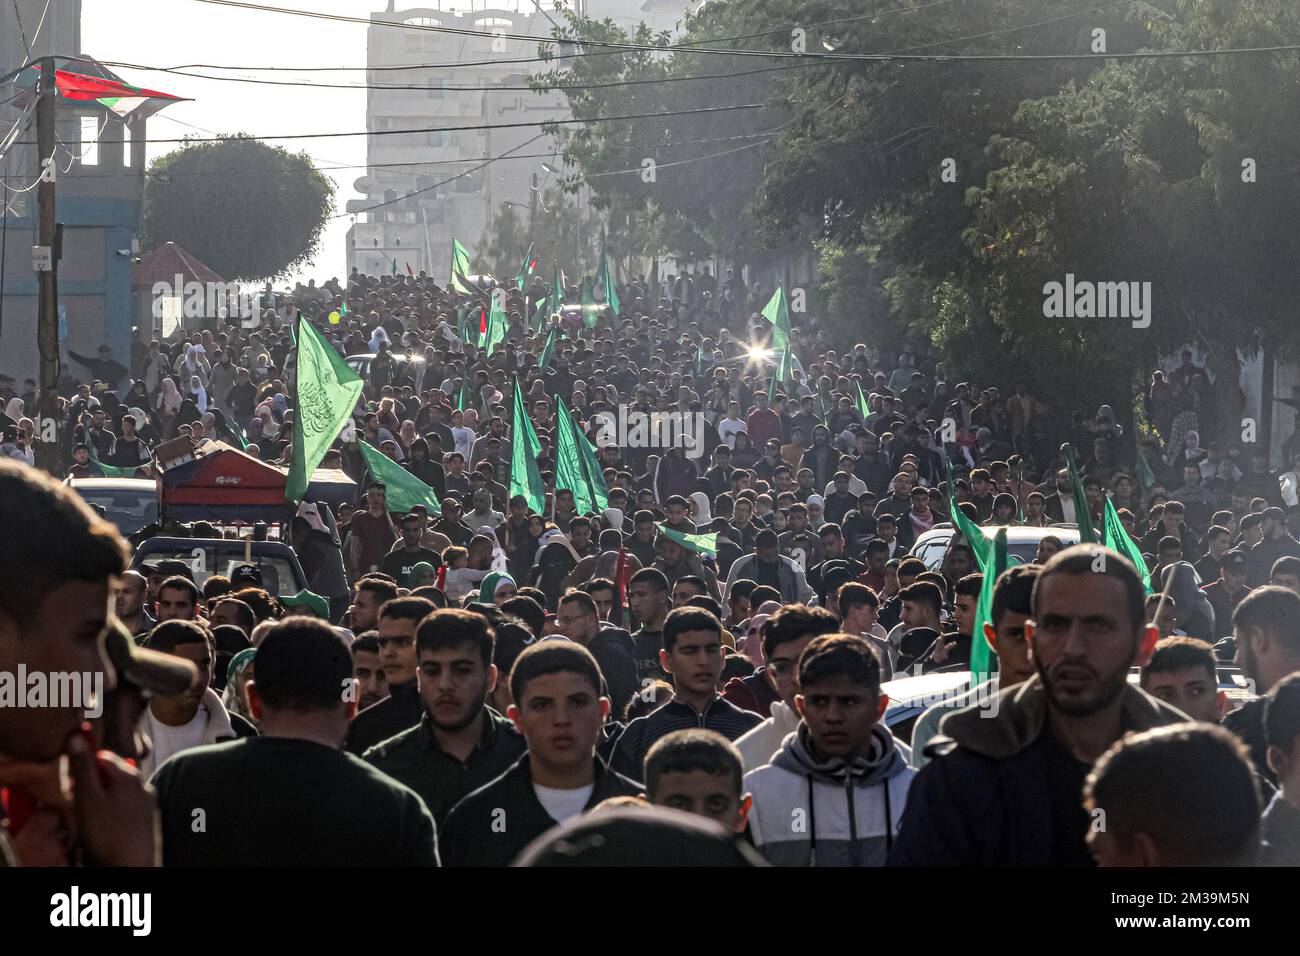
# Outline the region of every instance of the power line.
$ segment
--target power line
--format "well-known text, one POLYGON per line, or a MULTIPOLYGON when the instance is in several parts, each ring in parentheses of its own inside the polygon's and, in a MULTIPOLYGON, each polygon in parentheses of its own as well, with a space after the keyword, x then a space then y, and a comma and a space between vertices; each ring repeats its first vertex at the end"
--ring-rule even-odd
MULTIPOLYGON (((541 88, 529 85, 504 85, 482 86, 452 85, 433 87, 410 84, 339 83, 265 79, 248 77, 224 76, 185 72, 185 68, 152 67, 139 64, 102 60, 103 65, 214 81, 324 89, 388 90, 423 92, 440 91, 479 92, 542 92, 599 89, 705 80, 723 79, 794 70, 814 66, 825 66, 823 62, 813 61, 741 71, 673 77, 622 80, 597 83, 548 84, 541 88)), ((438 65, 422 65, 418 67, 401 67, 400 69, 436 69, 438 65)), ((207 66, 206 69, 241 69, 236 67, 207 66)), ((252 67, 247 69, 258 70, 271 68, 252 67)), ((467 64, 456 63, 456 69, 467 64)))
POLYGON ((336 214, 327 218, 331 220, 365 213, 397 203, 445 185, 486 167, 496 161, 507 157, 516 150, 521 149, 548 134, 540 133, 530 139, 523 142, 513 149, 500 156, 491 158, 470 169, 441 181, 405 194, 400 197, 375 204, 362 209, 336 214))
MULTIPOLYGON (((359 136, 405 135, 422 133, 476 131, 557 125, 587 124, 673 116, 706 114, 765 108, 771 108, 773 104, 751 103, 680 110, 581 118, 556 118, 541 120, 467 126, 439 127, 299 134, 197 137, 147 139, 143 141, 150 144, 220 142, 240 138, 255 140, 294 140, 336 138, 359 136)), ((25 140, 21 145, 32 145, 25 140)))

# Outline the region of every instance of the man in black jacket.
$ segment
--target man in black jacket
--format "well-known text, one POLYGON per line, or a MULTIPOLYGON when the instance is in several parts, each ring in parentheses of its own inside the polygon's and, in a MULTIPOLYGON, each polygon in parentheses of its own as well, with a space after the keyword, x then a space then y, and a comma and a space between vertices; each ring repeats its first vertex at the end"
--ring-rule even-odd
POLYGON ((451 810, 442 834, 443 861, 446 866, 504 866, 510 864, 533 840, 557 824, 571 820, 610 797, 640 795, 640 786, 608 769, 595 752, 610 706, 609 700, 600 695, 600 670, 588 650, 569 641, 547 641, 529 646, 515 661, 510 680, 514 703, 507 713, 527 742, 527 751, 507 772, 464 798, 451 810))
POLYGON ((940 735, 926 752, 934 756, 914 781, 889 864, 906 866, 1091 865, 1086 839, 1091 824, 1079 797, 1092 763, 1124 734, 1184 721, 1186 716, 1127 683, 1132 662, 1147 657, 1159 634, 1145 623, 1143 586, 1133 566, 1119 554, 1092 544, 1065 548, 1046 563, 1036 581, 1032 598, 1033 618, 1024 625, 1038 675, 999 693, 988 702, 949 714, 941 720, 940 735))
POLYGON ((1263 539, 1253 546, 1248 552, 1247 585, 1254 587, 1269 583, 1272 568, 1277 559, 1284 556, 1300 556, 1300 542, 1286 530, 1285 513, 1279 507, 1269 507, 1262 512, 1263 539))
POLYGON ((1234 635, 1236 640, 1236 661, 1248 679, 1254 682, 1257 697, 1231 713, 1222 721, 1223 726, 1238 736, 1249 749, 1257 772, 1272 785, 1279 782, 1268 762, 1264 718, 1267 694, 1288 675, 1300 669, 1300 596, 1289 589, 1267 584, 1250 592, 1236 608, 1233 614, 1234 635))
POLYGON ((487 706, 484 700, 494 689, 499 674, 492 662, 495 632, 482 615, 459 609, 438 609, 423 620, 417 628, 418 688, 424 712, 418 724, 367 750, 363 759, 420 795, 439 827, 453 807, 468 793, 503 774, 525 751, 525 742, 509 721, 487 706))
POLYGON ((717 688, 723 665, 722 624, 709 611, 694 607, 680 607, 667 614, 663 630, 663 648, 660 652, 661 665, 673 677, 674 699, 650 714, 632 721, 620 737, 611 762, 614 769, 632 779, 641 780, 645 755, 656 741, 673 731, 692 728, 713 730, 733 741, 762 722, 763 718, 755 712, 741 709, 719 694, 717 688))
POLYGON ((598 608, 593 598, 586 591, 573 590, 560 598, 557 605, 556 621, 558 632, 588 649, 596 660, 607 687, 615 719, 621 720, 628 703, 639 688, 636 659, 636 646, 627 630, 614 627, 602 627, 598 608))
POLYGON ((349 727, 344 749, 360 757, 371 747, 384 741, 417 724, 424 713, 417 684, 416 630, 421 620, 438 608, 425 598, 407 596, 388 601, 380 608, 377 637, 381 662, 389 688, 389 696, 355 716, 349 727))

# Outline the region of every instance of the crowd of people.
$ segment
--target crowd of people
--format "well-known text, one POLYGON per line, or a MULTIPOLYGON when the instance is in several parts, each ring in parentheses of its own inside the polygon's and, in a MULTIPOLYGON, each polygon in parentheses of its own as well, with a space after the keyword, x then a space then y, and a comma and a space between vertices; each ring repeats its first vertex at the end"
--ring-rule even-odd
POLYGON ((24 865, 603 865, 628 863, 824 865, 1300 865, 1300 454, 1278 475, 1265 448, 1218 441, 1213 385, 1190 353, 1151 380, 1144 423, 1034 395, 1029 386, 955 381, 924 349, 834 348, 827 330, 799 315, 782 350, 761 311, 773 290, 699 272, 620 285, 618 316, 575 284, 559 310, 538 307, 551 290, 539 277, 506 293, 507 336, 480 348, 487 303, 419 276, 360 276, 265 296, 258 317, 136 342, 128 370, 110 354, 74 358, 91 380, 64 382, 55 439, 67 458, 66 478, 155 474, 158 446, 185 437, 199 456, 224 444, 273 465, 292 463, 297 322, 308 322, 363 375, 364 390, 351 421, 320 464, 357 482, 356 502, 301 501, 279 530, 301 561, 307 588, 279 595, 251 562, 224 576, 165 559, 127 570, 132 549, 158 534, 203 539, 242 533, 209 520, 183 524, 165 516, 124 539, 68 488, 34 469, 36 395, 1 381, 0 520, 13 534, 0 556, 0 672, 110 673, 102 714, 86 725, 77 706, 0 711, 0 786, 6 787, 4 857, 24 865), (929 561, 910 552, 932 531, 951 528, 954 504, 975 526, 1041 528, 1032 553, 995 579, 987 621, 978 612, 984 582, 971 540, 948 530, 929 561), (970 670, 985 641, 997 663, 909 724, 890 725, 890 681, 970 670), (581 507, 584 496, 557 483, 560 418, 567 410, 592 442, 607 507, 581 507), (533 509, 513 473, 516 397, 537 436, 545 507, 533 509), (436 507, 389 508, 390 489, 362 452, 363 440, 429 488, 436 507), (1109 502, 1146 566, 1079 540, 1082 523, 1101 528, 1109 502), (636 413, 673 418, 666 442, 607 439, 636 413), (1252 692, 1243 704, 1220 690, 1220 668, 1238 666, 1252 692), (1078 452, 1079 497, 1065 442, 1078 452))

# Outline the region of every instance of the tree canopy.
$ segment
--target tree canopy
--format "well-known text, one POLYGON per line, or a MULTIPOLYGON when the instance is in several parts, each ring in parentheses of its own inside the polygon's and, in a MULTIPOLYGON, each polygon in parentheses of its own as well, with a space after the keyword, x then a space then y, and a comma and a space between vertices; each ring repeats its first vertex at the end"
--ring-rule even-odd
POLYGON ((257 280, 277 277, 311 260, 317 253, 325 223, 334 208, 334 183, 316 168, 307 153, 292 154, 241 134, 212 142, 191 142, 151 163, 144 196, 143 233, 150 248, 169 240, 178 243, 227 280, 257 280))

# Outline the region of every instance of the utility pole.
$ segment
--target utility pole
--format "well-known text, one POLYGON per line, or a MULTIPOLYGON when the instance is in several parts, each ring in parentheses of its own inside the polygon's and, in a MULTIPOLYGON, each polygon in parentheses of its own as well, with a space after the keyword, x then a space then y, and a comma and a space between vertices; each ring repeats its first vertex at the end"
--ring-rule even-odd
POLYGON ((60 447, 57 441, 57 400, 56 389, 60 368, 58 332, 56 221, 56 183, 57 165, 54 159, 56 139, 56 108, 55 61, 52 56, 40 60, 39 93, 37 108, 37 148, 41 172, 38 190, 38 244, 33 251, 34 267, 38 274, 39 290, 37 329, 39 360, 39 421, 36 433, 40 440, 36 448, 36 465, 53 475, 59 470, 60 447))

